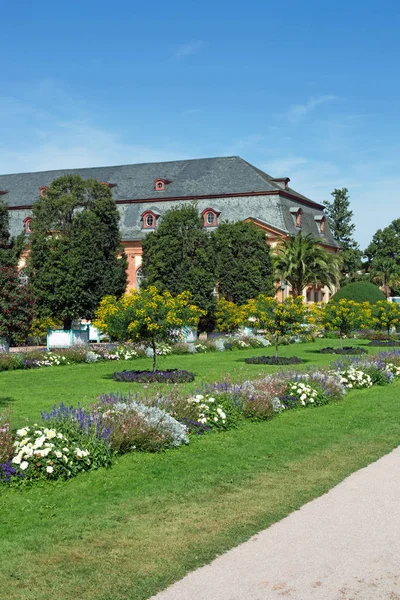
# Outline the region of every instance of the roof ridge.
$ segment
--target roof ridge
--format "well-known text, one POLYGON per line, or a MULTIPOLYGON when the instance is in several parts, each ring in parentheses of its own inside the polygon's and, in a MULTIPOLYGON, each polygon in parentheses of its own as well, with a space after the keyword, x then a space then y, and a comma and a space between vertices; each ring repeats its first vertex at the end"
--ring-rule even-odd
POLYGON ((31 175, 41 173, 52 173, 60 171, 75 171, 93 169, 103 169, 150 165, 178 163, 183 163, 199 161, 214 160, 220 160, 239 159, 245 162, 240 156, 236 155, 224 156, 206 157, 183 159, 164 161, 154 161, 109 165, 97 166, 75 167, 60 168, 54 169, 31 171, 8 173, 0 173, 0 178, 3 177, 17 175, 31 175))

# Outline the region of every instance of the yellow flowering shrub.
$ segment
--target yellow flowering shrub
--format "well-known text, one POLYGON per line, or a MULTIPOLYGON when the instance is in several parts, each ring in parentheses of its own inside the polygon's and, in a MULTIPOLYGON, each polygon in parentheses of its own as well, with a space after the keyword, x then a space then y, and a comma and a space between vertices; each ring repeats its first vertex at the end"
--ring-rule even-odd
POLYGON ((174 297, 167 291, 159 292, 154 285, 144 289, 131 291, 123 295, 120 299, 110 296, 103 298, 97 311, 94 325, 114 339, 121 341, 148 341, 153 349, 153 369, 156 369, 156 343, 175 341, 179 337, 183 327, 197 327, 200 317, 205 313, 191 302, 191 296, 189 292, 184 292, 174 297))
POLYGON ((389 302, 386 300, 381 300, 372 305, 373 328, 380 330, 386 330, 389 336, 392 329, 400 326, 400 306, 395 302, 389 302))
POLYGON ((368 328, 372 322, 372 307, 370 303, 366 302, 359 303, 352 300, 343 299, 336 302, 331 300, 327 305, 323 317, 323 321, 325 328, 329 330, 338 331, 342 346, 343 336, 348 336, 355 330, 368 328))
POLYGON ((278 356, 278 349, 279 337, 287 335, 295 335, 301 332, 305 316, 305 306, 302 297, 292 298, 288 298, 281 303, 274 298, 261 294, 257 298, 249 300, 247 304, 243 307, 243 313, 248 323, 254 323, 258 328, 266 331, 269 336, 275 339, 276 356, 278 356))
POLYGON ((231 333, 239 328, 243 321, 243 312, 241 307, 234 303, 223 298, 218 300, 215 313, 216 321, 216 328, 219 332, 226 333, 231 333))

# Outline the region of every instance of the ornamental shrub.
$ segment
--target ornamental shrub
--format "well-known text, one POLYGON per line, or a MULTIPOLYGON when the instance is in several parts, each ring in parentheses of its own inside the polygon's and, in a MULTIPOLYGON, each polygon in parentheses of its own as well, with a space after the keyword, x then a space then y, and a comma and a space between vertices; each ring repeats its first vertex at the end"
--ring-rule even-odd
POLYGON ((386 301, 385 295, 379 287, 369 282, 354 282, 346 285, 333 295, 329 302, 337 302, 342 299, 351 300, 360 303, 367 302, 371 304, 374 304, 380 301, 386 301))
POLYGON ((113 375, 113 379, 117 381, 144 383, 184 383, 193 381, 195 378, 195 374, 189 371, 174 369, 169 369, 162 371, 129 371, 115 372, 113 375))
POLYGON ((371 377, 363 371, 352 366, 340 371, 341 382, 346 388, 351 389, 358 389, 371 387, 373 384, 371 377))
POLYGON ((289 382, 287 388, 286 393, 281 400, 285 408, 293 408, 299 406, 318 406, 327 403, 328 399, 324 395, 317 385, 311 385, 310 382, 300 381, 298 380, 289 382))
POLYGON ((134 450, 156 452, 168 448, 178 447, 189 442, 187 428, 164 410, 158 407, 146 405, 129 397, 124 397, 111 394, 101 396, 97 404, 92 407, 93 412, 102 414, 103 423, 110 431, 109 441, 112 448, 120 453, 128 452, 134 450))
POLYGON ((282 365, 299 364, 305 362, 300 358, 295 356, 289 357, 277 357, 262 356, 258 357, 245 358, 245 362, 249 364, 255 364, 276 365, 282 365))
POLYGON ((11 459, 13 455, 13 448, 14 438, 11 427, 10 422, 11 413, 9 409, 4 409, 0 414, 0 463, 5 463, 11 459))
POLYGON ((284 408, 280 398, 283 397, 287 389, 287 382, 273 376, 270 376, 263 379, 247 381, 241 386, 240 392, 243 398, 243 412, 245 417, 254 421, 269 420, 284 408))
POLYGON ((196 421, 201 424, 207 426, 211 429, 222 430, 227 430, 236 426, 242 417, 242 413, 241 406, 234 402, 232 398, 227 394, 198 394, 187 399, 189 407, 195 406, 198 412, 196 421))
POLYGON ((349 355, 355 355, 368 354, 367 350, 361 347, 344 346, 343 348, 326 347, 321 349, 319 353, 326 354, 349 355))
POLYGON ((32 427, 25 427, 16 431, 16 441, 14 445, 14 455, 11 461, 12 466, 17 470, 17 474, 22 473, 26 479, 32 480, 41 478, 52 479, 67 479, 83 471, 92 469, 92 459, 88 449, 80 446, 56 429, 40 428, 37 424, 32 427))

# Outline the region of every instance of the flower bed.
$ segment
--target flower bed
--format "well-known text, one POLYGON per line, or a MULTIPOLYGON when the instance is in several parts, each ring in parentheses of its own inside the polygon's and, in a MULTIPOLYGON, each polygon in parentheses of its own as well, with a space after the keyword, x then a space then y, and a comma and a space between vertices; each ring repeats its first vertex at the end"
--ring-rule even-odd
POLYGON ((235 384, 225 381, 206 386, 189 396, 172 386, 164 393, 140 401, 135 397, 109 394, 101 396, 89 408, 57 406, 49 413, 42 413, 43 425, 28 425, 15 431, 11 430, 9 415, 0 413, 0 483, 15 485, 25 484, 39 480, 67 479, 81 472, 111 465, 114 455, 134 451, 156 452, 177 448, 189 442, 191 434, 206 434, 213 431, 223 431, 240 425, 244 419, 267 420, 284 411, 294 409, 302 410, 341 400, 350 390, 390 384, 400 376, 400 351, 392 351, 369 356, 342 358, 328 368, 310 369, 306 372, 287 370, 258 379, 235 384))
POLYGON ((355 355, 368 354, 367 350, 361 347, 344 346, 343 348, 339 348, 327 347, 321 349, 319 353, 326 354, 349 355, 355 355))
POLYGON ((248 364, 255 364, 276 365, 284 365, 299 364, 305 362, 301 358, 293 356, 294 357, 275 357, 262 356, 258 357, 245 358, 245 362, 248 364))
POLYGON ((116 372, 112 375, 114 380, 124 382, 149 383, 184 383, 193 381, 195 377, 194 373, 185 370, 171 369, 160 371, 128 371, 116 372))
POLYGON ((396 340, 371 340, 368 345, 368 346, 381 347, 400 347, 400 341, 396 340))

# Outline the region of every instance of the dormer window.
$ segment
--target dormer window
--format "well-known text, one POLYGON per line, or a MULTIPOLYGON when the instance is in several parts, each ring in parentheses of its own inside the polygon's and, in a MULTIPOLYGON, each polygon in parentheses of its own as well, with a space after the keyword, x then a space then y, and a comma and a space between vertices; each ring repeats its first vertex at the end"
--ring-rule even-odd
POLYGON ((103 181, 102 180, 101 185, 103 185, 109 187, 111 189, 117 186, 117 184, 103 181))
POLYGON ((145 229, 155 229, 158 217, 160 216, 159 214, 154 212, 155 211, 146 210, 142 215, 142 228, 145 229))
POLYGON ((316 221, 319 232, 319 233, 324 234, 325 232, 325 227, 326 217, 323 215, 316 215, 314 218, 315 222, 316 221))
POLYGON ((217 219, 220 213, 211 208, 206 208, 202 213, 202 214, 204 221, 204 226, 207 227, 216 227, 217 225, 217 219))
POLYGON ((294 218, 296 227, 301 228, 302 226, 302 217, 303 211, 301 207, 293 207, 289 209, 294 218))
POLYGON ((24 219, 24 223, 25 233, 31 233, 31 227, 32 217, 28 217, 24 219))
POLYGON ((167 184, 171 183, 171 181, 166 179, 160 178, 156 178, 154 181, 154 189, 157 191, 164 191, 167 184))
POLYGON ((42 186, 39 188, 40 196, 40 197, 44 197, 46 194, 47 186, 42 186))

